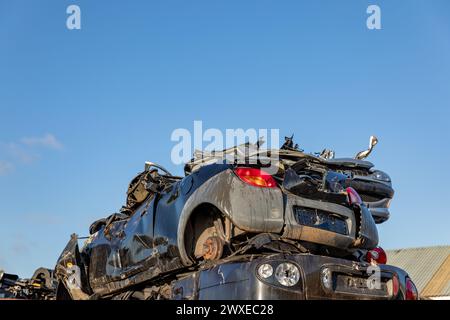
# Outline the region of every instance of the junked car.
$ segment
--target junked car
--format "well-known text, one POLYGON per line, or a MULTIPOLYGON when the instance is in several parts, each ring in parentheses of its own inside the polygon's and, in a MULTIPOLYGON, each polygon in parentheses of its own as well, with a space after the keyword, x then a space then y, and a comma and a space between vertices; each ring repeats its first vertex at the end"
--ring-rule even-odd
MULTIPOLYGON (((194 159, 185 166, 185 177, 174 176, 163 167, 153 163, 146 163, 145 170, 130 183, 126 205, 120 212, 93 223, 90 229, 91 234, 80 250, 78 246, 78 238, 74 235, 58 260, 55 272, 59 282, 56 298, 87 299, 131 297, 135 295, 146 298, 202 298, 198 291, 215 268, 231 270, 256 285, 257 280, 271 287, 284 284, 279 280, 294 275, 292 288, 302 282, 292 293, 279 295, 278 290, 269 290, 252 297, 269 298, 354 298, 362 295, 368 298, 397 298, 406 296, 398 293, 407 291, 408 277, 406 273, 393 267, 384 267, 384 287, 377 295, 362 284, 372 276, 365 273, 372 263, 383 262, 383 251, 377 247, 379 241, 376 223, 377 212, 370 211, 359 195, 358 189, 363 189, 362 195, 381 193, 382 188, 367 187, 376 180, 371 163, 358 159, 335 159, 307 154, 297 149, 288 138, 281 150, 261 150, 259 144, 247 144, 216 153, 196 152, 194 159), (177 284, 180 280, 186 287, 198 288, 190 294, 177 294, 177 284), (339 295, 333 293, 340 284, 352 292, 339 295), (259 272, 262 268, 273 269, 272 274, 265 279, 259 272), (331 288, 323 288, 323 273, 329 278, 331 288), (242 153, 244 161, 226 161, 242 153), (304 284, 309 286, 309 292, 317 292, 310 296, 304 295, 304 284), (279 160, 268 166, 265 157, 279 160), (341 282, 354 283, 350 288, 341 282)), ((208 295, 212 297, 232 299, 225 295, 208 295)), ((383 196, 392 196, 393 192, 383 196)))
POLYGON ((0 299, 35 300, 53 300, 55 297, 56 288, 57 284, 54 278, 53 271, 45 268, 40 268, 36 270, 31 279, 21 279, 18 275, 5 273, 4 271, 0 270, 0 299))
MULTIPOLYGON (((386 222, 390 216, 389 207, 395 193, 392 187, 392 182, 390 176, 386 173, 380 170, 374 168, 374 164, 365 160, 372 152, 374 148, 378 143, 378 139, 371 135, 368 149, 357 153, 354 158, 335 158, 335 153, 333 150, 325 149, 320 153, 314 155, 306 154, 293 144, 292 138, 286 138, 286 142, 279 157, 288 165, 295 165, 298 169, 305 161, 310 172, 326 172, 329 170, 334 170, 346 176, 344 186, 354 188, 359 194, 370 211, 376 223, 379 224, 386 222)), ((323 173, 317 177, 321 180, 323 173)))

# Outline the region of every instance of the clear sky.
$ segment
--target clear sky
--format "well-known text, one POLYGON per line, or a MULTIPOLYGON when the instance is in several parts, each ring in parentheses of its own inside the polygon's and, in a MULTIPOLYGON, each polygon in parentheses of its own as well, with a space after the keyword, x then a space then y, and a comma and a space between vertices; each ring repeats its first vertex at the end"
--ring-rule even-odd
POLYGON ((169 140, 175 128, 193 129, 193 120, 202 120, 205 128, 280 128, 282 136, 294 133, 302 148, 313 153, 327 147, 336 149, 337 156, 351 156, 366 147, 370 134, 376 134, 380 142, 370 160, 392 176, 396 191, 391 220, 379 227, 382 247, 395 248, 450 244, 450 211, 448 207, 450 172, 449 124, 450 114, 450 6, 449 0, 371 1, 267 1, 263 0, 129 1, 71 0, 45 1, 0 0, 0 268, 28 277, 39 266, 52 267, 73 232, 86 236, 91 221, 117 211, 124 202, 128 182, 143 166, 146 160, 157 162, 181 175, 182 169, 171 164, 170 151, 175 144, 169 140), (81 7, 81 30, 67 30, 66 9, 71 3, 81 7), (377 4, 381 7, 382 30, 367 30, 368 4, 377 4))

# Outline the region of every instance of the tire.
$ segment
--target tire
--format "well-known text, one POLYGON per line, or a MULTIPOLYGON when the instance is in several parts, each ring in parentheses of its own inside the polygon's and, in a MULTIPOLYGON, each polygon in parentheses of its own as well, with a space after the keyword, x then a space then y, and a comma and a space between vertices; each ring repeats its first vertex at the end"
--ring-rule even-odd
POLYGON ((65 286, 65 285, 60 282, 59 282, 57 287, 56 294, 56 300, 63 301, 69 301, 73 300, 65 286))

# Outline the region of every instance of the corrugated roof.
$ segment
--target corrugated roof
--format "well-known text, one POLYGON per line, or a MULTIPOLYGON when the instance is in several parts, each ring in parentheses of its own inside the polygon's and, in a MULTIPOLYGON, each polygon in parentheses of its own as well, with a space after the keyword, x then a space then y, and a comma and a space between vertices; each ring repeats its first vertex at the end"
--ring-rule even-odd
POLYGON ((444 264, 450 255, 450 246, 438 246, 436 247, 414 248, 408 249, 390 250, 387 252, 388 256, 388 263, 401 268, 407 271, 419 290, 419 292, 423 292, 426 288, 426 296, 450 296, 450 270, 448 270, 448 263, 444 264), (428 286, 433 279, 435 283, 437 277, 444 280, 445 283, 437 286, 433 285, 428 286))
MULTIPOLYGON (((445 292, 449 293, 450 291, 450 281, 447 281, 447 283, 444 289, 444 293, 445 292)), ((447 296, 450 296, 450 294, 447 294, 447 296)))

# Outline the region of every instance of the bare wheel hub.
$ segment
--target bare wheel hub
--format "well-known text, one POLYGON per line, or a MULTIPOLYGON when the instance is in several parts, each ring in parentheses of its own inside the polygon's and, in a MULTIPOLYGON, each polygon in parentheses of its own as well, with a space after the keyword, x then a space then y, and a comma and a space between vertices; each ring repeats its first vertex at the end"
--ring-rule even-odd
POLYGON ((213 237, 210 237, 204 242, 203 247, 203 256, 204 260, 212 261, 217 260, 218 260, 222 257, 223 253, 223 242, 220 238, 216 236, 211 236, 213 237))

